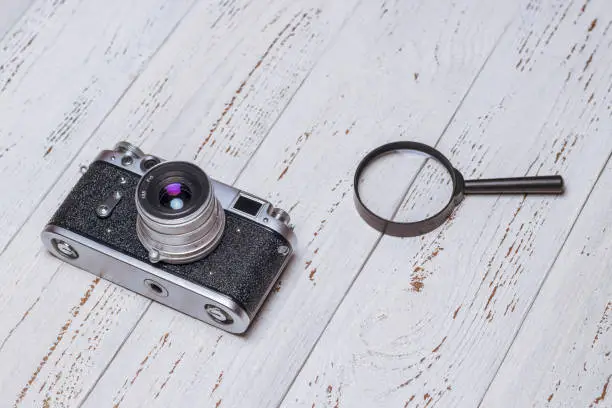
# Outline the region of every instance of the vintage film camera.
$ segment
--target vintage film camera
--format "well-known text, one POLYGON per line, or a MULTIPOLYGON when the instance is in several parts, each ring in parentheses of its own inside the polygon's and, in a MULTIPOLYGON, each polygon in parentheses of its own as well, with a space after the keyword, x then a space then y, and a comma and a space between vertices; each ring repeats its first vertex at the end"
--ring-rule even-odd
POLYGON ((42 232, 42 240, 51 253, 69 263, 163 304, 232 333, 244 333, 292 255, 295 244, 295 237, 286 212, 257 197, 209 178, 199 167, 189 162, 166 161, 151 155, 146 155, 138 148, 126 142, 119 142, 113 150, 102 151, 79 180, 42 232))

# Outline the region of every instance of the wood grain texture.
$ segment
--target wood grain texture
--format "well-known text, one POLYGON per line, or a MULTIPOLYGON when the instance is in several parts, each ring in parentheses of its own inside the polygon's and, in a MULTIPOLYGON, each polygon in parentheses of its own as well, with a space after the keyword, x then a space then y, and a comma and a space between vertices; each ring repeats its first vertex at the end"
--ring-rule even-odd
MULTIPOLYGON (((358 219, 351 202, 351 174, 358 159, 371 147, 409 132, 430 137, 438 137, 517 9, 513 6, 494 7, 484 2, 463 2, 451 10, 425 2, 411 3, 361 3, 310 74, 237 181, 237 186, 264 196, 290 210, 300 239, 298 254, 249 332, 245 337, 230 336, 156 304, 152 305, 90 395, 84 406, 111 405, 129 406, 206 404, 210 406, 274 406, 278 404, 378 236, 358 219), (167 334, 167 344, 160 350, 160 340, 167 334), (414 72, 423 73, 416 81, 414 72), (378 86, 363 85, 369 81, 378 86)), ((267 111, 269 103, 264 99, 252 103, 248 100, 235 109, 231 93, 226 101, 234 115, 227 126, 228 141, 248 137, 248 133, 237 133, 232 140, 232 126, 243 126, 250 111, 267 111)), ((270 96, 266 82, 278 77, 273 64, 261 72, 262 78, 251 94, 256 99, 261 92, 270 96)), ((219 146, 215 133, 198 153, 200 146, 211 132, 199 132, 200 142, 190 151, 201 155, 219 146)), ((229 170, 216 170, 216 165, 228 159, 221 157, 202 164, 222 180, 231 181, 229 170)), ((218 117, 229 118, 221 105, 217 118, 201 127, 205 130, 214 129, 218 117)), ((321 5, 320 18, 328 18, 326 6, 321 5)), ((189 151, 185 148, 178 154, 188 158, 189 151)), ((169 148, 172 142, 165 140, 159 143, 169 148)))
MULTIPOLYGON (((554 2, 527 3, 517 21, 509 28, 437 147, 448 154, 456 167, 469 177, 562 173, 568 185, 564 197, 468 197, 442 229, 418 239, 383 238, 332 320, 285 399, 282 406, 420 406, 476 406, 481 401, 543 281, 552 266, 612 149, 610 113, 611 54, 609 50, 611 34, 606 28, 612 16, 606 2, 591 1, 583 12, 581 4, 554 2), (604 23, 598 28, 591 28, 596 17, 604 23)), ((602 382, 601 372, 588 382, 602 382)), ((424 183, 420 188, 425 194, 430 186, 424 183)))
POLYGON ((482 406, 603 407, 612 405, 612 390, 610 382, 612 373, 612 257, 612 161, 609 161, 581 215, 549 275, 505 361, 484 399, 482 406))
POLYGON ((35 0, 0 0, 0 40, 22 16, 34 1, 35 0))
MULTIPOLYGON (((566 401, 605 407, 610 389, 609 290, 587 297, 590 288, 605 284, 610 232, 593 229, 593 214, 609 207, 610 169, 595 183, 612 149, 610 112, 612 15, 606 0, 576 2, 556 0, 497 2, 460 0, 451 4, 425 1, 223 0, 164 2, 36 1, 30 8, 0 2, 0 34, 5 20, 8 34, 0 38, 0 172, 12 182, 13 194, 0 196, 0 283, 6 289, 0 293, 0 400, 11 406, 83 407, 182 406, 241 407, 286 406, 476 406, 491 385, 483 406, 501 406, 525 385, 516 375, 535 379, 519 401, 564 406, 566 401), (299 241, 297 253, 246 336, 232 336, 65 264, 43 251, 38 233, 94 156, 123 138, 165 158, 195 161, 213 177, 262 196, 290 211, 299 241), (359 159, 373 147, 398 138, 436 144, 467 177, 562 173, 569 187, 565 197, 469 197, 440 230, 418 239, 382 238, 358 218, 352 203, 352 174, 359 159), (571 288, 565 276, 584 260, 600 275, 581 290, 582 308, 566 309, 553 323, 569 321, 566 340, 550 348, 539 323, 571 288), (495 380, 496 373, 550 270, 542 295, 495 380), (589 198, 602 203, 582 206, 589 198)), ((405 200, 401 191, 393 198, 403 215, 417 199, 441 193, 428 181, 439 174, 428 167, 405 200)))

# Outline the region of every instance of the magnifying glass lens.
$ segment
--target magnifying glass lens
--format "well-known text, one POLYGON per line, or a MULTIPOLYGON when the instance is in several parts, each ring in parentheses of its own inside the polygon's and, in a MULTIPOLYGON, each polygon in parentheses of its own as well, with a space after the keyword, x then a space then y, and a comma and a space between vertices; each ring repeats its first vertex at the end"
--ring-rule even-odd
POLYGON ((397 222, 417 222, 428 218, 436 214, 446 207, 453 195, 453 180, 446 167, 435 158, 422 151, 403 149, 388 152, 373 159, 364 169, 359 180, 359 189, 361 200, 366 207, 380 217, 397 222))

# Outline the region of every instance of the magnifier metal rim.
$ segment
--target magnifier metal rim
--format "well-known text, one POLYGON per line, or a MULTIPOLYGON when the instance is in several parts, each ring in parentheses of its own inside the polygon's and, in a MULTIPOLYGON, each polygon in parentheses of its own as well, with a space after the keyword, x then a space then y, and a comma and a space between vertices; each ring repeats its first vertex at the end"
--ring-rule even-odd
POLYGON ((385 234, 400 237, 414 237, 430 232, 443 224, 451 213, 455 206, 463 200, 464 194, 464 179, 460 172, 454 168, 450 162, 442 153, 431 147, 421 143, 409 141, 401 141, 385 144, 375 149, 366 155, 358 165, 354 178, 354 199, 357 210, 361 217, 373 228, 385 234), (386 153, 398 150, 410 150, 422 152, 432 157, 445 167, 451 177, 453 184, 453 193, 447 205, 433 216, 416 222, 397 222, 380 217, 368 208, 362 201, 359 190, 359 180, 366 167, 377 158, 386 153))

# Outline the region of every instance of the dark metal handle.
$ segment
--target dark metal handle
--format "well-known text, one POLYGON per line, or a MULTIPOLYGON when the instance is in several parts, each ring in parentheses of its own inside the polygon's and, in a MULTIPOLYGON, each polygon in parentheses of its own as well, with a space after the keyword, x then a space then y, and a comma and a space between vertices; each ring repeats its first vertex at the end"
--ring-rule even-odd
POLYGON ((528 193, 545 194, 562 194, 564 190, 564 182, 562 176, 556 175, 554 176, 544 176, 532 177, 510 178, 467 180, 465 182, 464 194, 524 194, 528 193))

